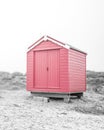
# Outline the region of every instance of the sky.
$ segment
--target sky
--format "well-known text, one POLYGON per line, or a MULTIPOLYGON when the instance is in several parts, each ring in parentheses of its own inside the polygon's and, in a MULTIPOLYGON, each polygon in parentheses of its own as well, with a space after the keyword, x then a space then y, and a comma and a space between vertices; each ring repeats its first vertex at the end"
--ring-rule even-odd
POLYGON ((48 35, 56 39, 65 43, 67 43, 86 52, 87 52, 87 70, 100 71, 104 71, 104 57, 103 59, 104 53, 104 0, 0 0, 0 71, 4 71, 13 72, 17 71, 21 72, 26 73, 26 56, 27 48, 37 40, 44 35, 48 35))

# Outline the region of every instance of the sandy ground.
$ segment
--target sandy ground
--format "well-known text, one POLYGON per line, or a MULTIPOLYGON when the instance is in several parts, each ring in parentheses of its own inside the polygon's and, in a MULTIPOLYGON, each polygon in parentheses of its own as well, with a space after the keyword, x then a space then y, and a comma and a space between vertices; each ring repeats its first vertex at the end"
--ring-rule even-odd
MULTIPOLYGON (((69 104, 64 103, 63 100, 57 100, 59 101, 53 100, 48 103, 42 98, 34 97, 33 99, 30 94, 30 93, 25 90, 0 90, 0 130, 104 130, 104 116, 102 115, 82 114, 84 113, 77 112, 71 109, 72 104, 69 103, 69 104)), ((72 99, 75 100, 77 99, 72 99)))

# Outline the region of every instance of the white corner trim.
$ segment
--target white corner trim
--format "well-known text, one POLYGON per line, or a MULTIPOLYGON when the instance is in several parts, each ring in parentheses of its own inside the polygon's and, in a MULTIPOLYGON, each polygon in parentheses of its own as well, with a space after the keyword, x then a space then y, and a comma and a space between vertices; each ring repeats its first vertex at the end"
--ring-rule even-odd
POLYGON ((70 49, 70 45, 66 44, 65 43, 65 48, 70 49))

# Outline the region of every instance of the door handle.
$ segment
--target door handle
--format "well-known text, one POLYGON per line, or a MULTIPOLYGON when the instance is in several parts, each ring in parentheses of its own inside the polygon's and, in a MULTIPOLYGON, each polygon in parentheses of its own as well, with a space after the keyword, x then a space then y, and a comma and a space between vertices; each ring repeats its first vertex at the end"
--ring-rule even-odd
POLYGON ((49 70, 47 66, 47 72, 49 70))

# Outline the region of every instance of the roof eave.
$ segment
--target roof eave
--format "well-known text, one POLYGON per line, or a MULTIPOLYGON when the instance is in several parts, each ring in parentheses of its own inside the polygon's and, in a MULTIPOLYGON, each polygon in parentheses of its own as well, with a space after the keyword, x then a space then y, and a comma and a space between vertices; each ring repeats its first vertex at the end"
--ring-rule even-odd
POLYGON ((44 36, 42 37, 37 41, 29 47, 28 48, 27 52, 34 48, 36 46, 40 43, 44 41, 50 40, 48 41, 50 41, 63 47, 67 49, 71 48, 70 47, 69 45, 56 40, 48 36, 44 36))
POLYGON ((70 49, 72 49, 85 54, 87 55, 87 53, 81 50, 70 45, 70 49))
POLYGON ((42 37, 33 44, 30 46, 28 48, 27 52, 28 52, 34 48, 36 46, 42 42, 45 41, 49 40, 50 41, 63 47, 67 49, 72 49, 78 51, 87 55, 87 53, 83 51, 72 46, 68 44, 66 44, 55 39, 49 36, 46 35, 42 37))

